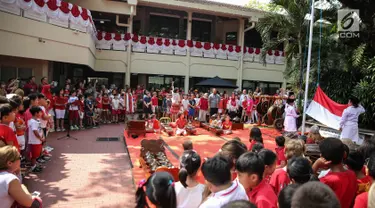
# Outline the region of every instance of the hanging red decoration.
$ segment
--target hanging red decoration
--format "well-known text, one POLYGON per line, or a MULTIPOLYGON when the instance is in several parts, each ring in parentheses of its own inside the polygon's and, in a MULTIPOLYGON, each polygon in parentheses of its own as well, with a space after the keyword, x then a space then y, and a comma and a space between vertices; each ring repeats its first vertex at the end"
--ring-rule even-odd
POLYGON ((267 54, 268 52, 268 55, 272 56, 273 54, 272 50, 268 50, 267 54))
POLYGON ((255 53, 254 52, 254 49, 251 47, 248 48, 248 53, 251 54, 255 53))
POLYGON ((153 37, 149 37, 148 44, 153 45, 155 44, 154 38, 153 37))
POLYGON ((72 10, 71 8, 71 13, 74 17, 78 17, 80 14, 80 13, 79 9, 77 5, 73 5, 72 10))
POLYGON ((255 54, 259 55, 261 52, 260 48, 256 48, 255 53, 255 54))
POLYGON ((82 8, 81 16, 84 21, 85 19, 85 21, 89 19, 89 17, 88 12, 86 8, 82 8))
POLYGON ((178 46, 182 48, 186 46, 185 41, 186 40, 179 40, 178 45, 178 46))
POLYGON ((24 2, 30 2, 32 0, 24 0, 24 2))
POLYGON ((213 47, 211 47, 211 43, 205 42, 204 44, 204 48, 205 50, 209 50, 213 47))
POLYGON ((240 46, 236 46, 235 49, 236 52, 238 53, 242 52, 242 47, 240 46))
POLYGON ((162 38, 157 38, 156 44, 159 46, 162 46, 163 44, 162 38))
POLYGON ((140 40, 141 45, 142 44, 146 44, 147 40, 145 36, 142 36, 140 40))
POLYGON ((138 41, 139 43, 139 38, 137 34, 134 34, 132 40, 132 41, 137 43, 138 41))
POLYGON ((126 33, 124 36, 124 40, 127 41, 129 41, 131 38, 131 34, 130 33, 126 33))
POLYGON ((214 43, 213 46, 214 49, 219 50, 220 48, 220 44, 216 43, 214 43))
POLYGON ((34 0, 34 1, 39 7, 43 7, 45 4, 44 0, 34 0))
POLYGON ((194 47, 193 42, 192 40, 187 40, 187 46, 190 48, 194 47))
POLYGON ((48 8, 53 11, 56 11, 58 9, 57 2, 56 0, 49 0, 47 3, 48 8))
POLYGON ((201 49, 203 47, 200 41, 199 43, 198 40, 195 45, 196 48, 201 49))
POLYGON ((121 39, 121 34, 117 33, 116 33, 113 39, 117 41, 120 41, 121 39))
MULTIPOLYGON (((165 39, 164 44, 165 46, 167 46, 167 47, 170 46, 171 43, 169 39, 165 39)), ((173 40, 173 41, 175 41, 173 40)), ((175 43, 175 42, 174 43, 175 43)))
POLYGON ((221 44, 221 50, 226 51, 227 50, 227 46, 225 44, 221 44))
POLYGON ((283 50, 282 55, 284 58, 285 56, 285 52, 283 50))
POLYGON ((177 46, 176 40, 174 38, 172 41, 172 45, 175 46, 177 46))
POLYGON ((280 56, 280 52, 277 50, 276 49, 274 55, 276 56, 280 56))
POLYGON ((59 7, 62 12, 66 14, 68 14, 70 11, 69 7, 69 3, 62 1, 60 7, 59 7))
POLYGON ((229 45, 228 50, 229 52, 233 52, 234 50, 233 45, 229 45))
POLYGON ((106 33, 104 37, 104 38, 106 41, 110 41, 112 38, 112 34, 107 32, 106 33))
POLYGON ((102 32, 99 32, 98 30, 97 34, 97 38, 99 41, 103 39, 102 32))

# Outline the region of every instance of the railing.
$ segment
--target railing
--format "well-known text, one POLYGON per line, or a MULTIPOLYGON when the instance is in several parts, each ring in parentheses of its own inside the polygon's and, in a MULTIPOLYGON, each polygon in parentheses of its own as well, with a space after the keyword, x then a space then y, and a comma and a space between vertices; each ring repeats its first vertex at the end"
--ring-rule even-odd
POLYGON ((91 12, 87 9, 80 7, 80 6, 59 0, 0 0, 0 10, 5 12, 39 21, 49 23, 58 26, 86 33, 90 33, 94 36, 96 33, 95 25, 93 23, 91 12))
MULTIPOLYGON (((126 33, 128 34, 123 34, 103 32, 98 32, 96 46, 98 49, 107 50, 126 51, 130 43, 132 52, 140 53, 159 54, 182 56, 186 56, 188 51, 192 57, 197 57, 227 60, 240 60, 242 53, 242 51, 244 56, 243 59, 246 62, 254 62, 259 63, 261 62, 260 57, 261 49, 259 48, 245 47, 243 48, 239 46, 223 44, 196 41, 161 38, 141 36, 134 34, 126 33)), ((266 62, 270 64, 284 64, 285 59, 285 55, 283 51, 273 50, 269 50, 266 56, 266 62)))

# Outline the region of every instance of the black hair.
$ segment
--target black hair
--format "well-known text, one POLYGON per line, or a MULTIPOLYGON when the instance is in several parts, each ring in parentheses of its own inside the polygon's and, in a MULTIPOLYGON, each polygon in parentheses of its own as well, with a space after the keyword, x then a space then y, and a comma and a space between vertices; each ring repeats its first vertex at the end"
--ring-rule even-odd
POLYGON ((287 172, 290 178, 294 180, 296 184, 303 184, 309 181, 316 181, 318 180, 316 176, 314 174, 311 166, 309 160, 303 157, 294 157, 289 160, 288 161, 287 168, 287 172))
POLYGON ((41 93, 38 93, 37 95, 38 99, 46 99, 45 95, 41 93))
MULTIPOLYGON (((185 141, 184 141, 182 145, 184 150, 184 151, 189 150, 193 150, 193 144, 191 140, 187 140, 185 141)), ((157 115, 152 114, 155 116, 157 115)))
POLYGON ((11 105, 12 109, 12 110, 16 110, 22 103, 22 98, 20 96, 16 95, 14 96, 10 99, 9 100, 9 104, 11 105))
POLYGON ((48 77, 42 77, 41 79, 41 83, 43 83, 43 80, 47 78, 48 77))
POLYGON ((4 96, 0 96, 0 104, 9 104, 9 99, 4 96))
POLYGON ((31 76, 30 75, 29 80, 33 80, 31 79, 35 78, 35 76, 31 76))
POLYGON ((282 147, 284 147, 285 143, 285 138, 282 136, 277 136, 275 139, 277 146, 282 147))
POLYGON ((32 106, 29 111, 30 111, 31 115, 33 116, 38 113, 42 111, 42 109, 40 107, 36 106, 32 106))
POLYGON ((82 99, 83 95, 80 94, 78 97, 80 99, 82 99))
POLYGON ((294 194, 296 191, 300 186, 299 184, 291 184, 283 188, 280 192, 278 196, 278 207, 281 208, 291 208, 292 198, 294 194))
POLYGON ((31 103, 30 104, 30 100, 29 97, 24 97, 23 102, 24 108, 25 110, 29 108, 31 103))
POLYGON ((189 185, 186 184, 187 177, 196 175, 196 174, 199 169, 201 165, 201 160, 200 156, 196 152, 192 150, 187 150, 189 151, 184 151, 183 155, 181 157, 180 164, 179 179, 181 183, 185 188, 189 185))
POLYGON ((291 207, 296 208, 340 208, 341 206, 339 201, 332 189, 327 185, 320 182, 309 182, 300 186, 295 192, 292 199, 291 207))
POLYGON ((263 148, 264 150, 264 145, 262 143, 258 142, 256 142, 252 147, 251 151, 256 153, 262 150, 263 148))
POLYGON ((207 159, 202 165, 202 166, 201 170, 206 181, 210 182, 211 183, 216 186, 220 186, 228 184, 231 180, 231 164, 228 158, 224 157, 221 155, 217 155, 212 158, 207 159))
POLYGON ((350 169, 357 172, 362 170, 365 163, 365 159, 361 153, 357 151, 352 151, 350 152, 349 152, 348 156, 344 162, 350 169))
POLYGON ((328 161, 331 161, 331 164, 336 165, 334 164, 339 164, 343 162, 344 152, 344 145, 340 139, 334 138, 327 138, 325 139, 319 143, 319 147, 322 157, 328 161))
POLYGON ((258 142, 263 143, 262 133, 260 129, 257 127, 253 127, 250 131, 250 135, 249 135, 251 139, 253 139, 258 142))
POLYGON ((8 115, 12 112, 12 108, 10 104, 1 104, 0 107, 0 117, 2 120, 4 116, 10 116, 8 115))
POLYGON ((140 184, 136 192, 136 208, 149 208, 146 197, 155 205, 162 208, 177 208, 177 202, 176 195, 174 187, 174 178, 167 172, 155 172, 144 184, 140 184), (145 186, 146 192, 144 189, 145 186))
POLYGON ((30 101, 36 101, 34 100, 38 99, 38 94, 34 93, 30 94, 29 93, 28 97, 30 101))
POLYGON ((262 158, 256 153, 252 152, 248 152, 244 154, 237 160, 236 165, 236 169, 238 172, 251 174, 255 174, 258 176, 259 180, 259 182, 262 180, 264 171, 265 169, 265 165, 262 158))
POLYGON ((357 108, 359 106, 359 102, 360 102, 358 98, 353 96, 352 97, 351 96, 349 100, 351 101, 351 102, 353 106, 353 107, 357 108))
POLYGON ((365 158, 369 158, 374 151, 375 153, 375 137, 373 137, 369 139, 365 139, 358 149, 359 153, 360 151, 361 153, 364 157, 365 158))
POLYGON ((261 149, 263 150, 259 151, 258 155, 263 159, 264 165, 270 166, 270 165, 274 164, 277 159, 277 155, 272 151, 268 149, 261 149))
POLYGON ((234 140, 227 141, 221 148, 221 153, 222 153, 230 157, 231 157, 232 160, 237 160, 243 153, 247 152, 247 148, 245 144, 240 141, 233 139, 234 140))
POLYGON ((369 158, 368 165, 367 163, 368 175, 371 176, 374 180, 375 178, 375 151, 374 154, 373 152, 369 158))
POLYGON ((235 200, 237 201, 232 201, 228 203, 221 207, 222 208, 256 208, 256 206, 247 200, 235 200))

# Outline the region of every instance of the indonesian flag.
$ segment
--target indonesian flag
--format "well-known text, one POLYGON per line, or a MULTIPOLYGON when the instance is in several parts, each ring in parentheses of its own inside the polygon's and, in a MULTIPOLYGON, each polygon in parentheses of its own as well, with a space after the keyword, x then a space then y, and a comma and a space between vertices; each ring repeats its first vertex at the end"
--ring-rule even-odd
POLYGON ((306 112, 306 114, 307 114, 316 120, 329 127, 334 129, 339 130, 340 126, 340 120, 344 110, 349 106, 346 104, 339 104, 330 99, 323 91, 318 85, 315 95, 306 112))

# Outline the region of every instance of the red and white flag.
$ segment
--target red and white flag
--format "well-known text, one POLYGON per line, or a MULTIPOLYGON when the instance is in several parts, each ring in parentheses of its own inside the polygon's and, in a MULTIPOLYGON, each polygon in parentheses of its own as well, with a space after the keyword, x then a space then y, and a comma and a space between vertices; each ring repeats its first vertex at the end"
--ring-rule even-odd
POLYGON ((325 125, 331 128, 333 128, 339 130, 340 126, 340 120, 344 110, 349 106, 346 104, 340 104, 335 102, 328 97, 318 85, 315 95, 306 112, 306 114, 325 125))

